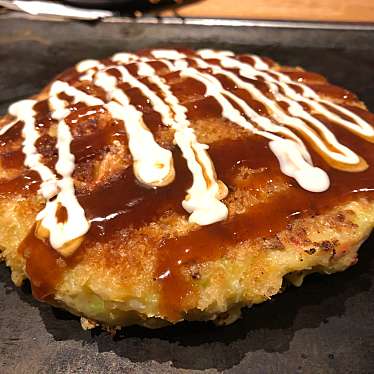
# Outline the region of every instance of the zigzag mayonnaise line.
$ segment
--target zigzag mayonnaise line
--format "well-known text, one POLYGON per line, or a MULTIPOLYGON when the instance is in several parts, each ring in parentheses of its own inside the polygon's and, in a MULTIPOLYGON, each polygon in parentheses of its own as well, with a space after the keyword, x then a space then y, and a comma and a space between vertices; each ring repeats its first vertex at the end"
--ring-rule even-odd
MULTIPOLYGON (((303 133, 306 138, 319 150, 322 157, 334 167, 339 169, 356 171, 363 170, 367 167, 366 162, 352 151, 337 141, 334 135, 324 124, 308 113, 296 102, 299 100, 312 106, 332 121, 341 125, 372 142, 374 137, 374 130, 367 122, 345 108, 333 103, 331 106, 355 120, 355 125, 340 117, 323 107, 320 103, 330 103, 322 99, 310 88, 300 83, 291 81, 289 77, 277 72, 271 71, 281 79, 280 82, 264 71, 267 67, 266 62, 261 65, 262 71, 257 70, 252 66, 230 57, 231 53, 204 50, 197 53, 207 58, 219 60, 222 66, 228 69, 237 68, 242 75, 252 78, 260 75, 273 90, 277 98, 286 102, 290 105, 289 110, 293 117, 285 113, 276 103, 269 99, 251 84, 245 82, 231 72, 216 65, 207 63, 203 60, 192 56, 185 56, 181 59, 173 61, 174 66, 183 73, 185 68, 190 68, 186 60, 190 59, 194 61, 202 68, 212 69, 213 73, 225 75, 247 91, 271 110, 275 118, 279 120, 282 126, 276 126, 272 132, 281 133, 285 131, 284 124, 292 127, 303 133), (296 93, 286 82, 289 82, 302 88, 303 94, 317 101, 307 99, 296 93), (324 134, 324 140, 300 118, 306 119, 324 134), (281 94, 277 86, 281 87, 293 100, 281 94), (334 153, 329 146, 339 151, 334 153), (328 142, 328 146, 324 142, 325 138, 328 142)), ((315 185, 308 186, 303 184, 304 188, 314 192, 321 192, 329 185, 326 181, 326 175, 319 172, 320 177, 324 176, 319 187, 315 185)), ((256 114, 256 121, 263 124, 268 119, 256 114)), ((301 143, 304 158, 310 163, 310 157, 305 152, 305 146, 301 143)), ((259 66, 260 57, 256 56, 251 56, 259 66)), ((222 88, 222 92, 233 98, 232 94, 222 88)), ((261 132, 257 134, 269 137, 266 133, 261 132)), ((243 107, 247 107, 246 114, 248 114, 248 106, 245 102, 243 107)), ((208 76, 206 83, 213 80, 208 76)), ((244 103, 234 97, 234 101, 244 103)), ((242 119, 238 120, 237 124, 243 123, 242 119)), ((160 51, 156 56, 163 56, 160 51)), ((248 124, 242 127, 249 128, 248 124)))
MULTIPOLYGON (((309 87, 301 83, 292 81, 287 75, 271 70, 267 64, 264 62, 260 69, 257 69, 248 64, 239 61, 231 57, 223 56, 220 52, 216 52, 211 50, 203 50, 198 52, 199 55, 205 58, 218 59, 223 67, 228 68, 238 68, 241 75, 251 78, 261 76, 267 83, 275 83, 284 89, 286 93, 291 99, 303 102, 310 105, 319 112, 335 122, 364 137, 373 138, 374 136, 374 130, 371 125, 358 116, 347 109, 341 106, 321 98, 309 87), (320 103, 325 104, 339 111, 343 114, 350 117, 356 123, 354 124, 342 118, 323 107, 320 103), (301 95, 296 92, 288 85, 290 83, 303 89, 303 94, 301 95), (278 80, 272 77, 269 73, 270 72, 279 78, 278 80)), ((256 59, 257 63, 261 59, 257 56, 249 55, 250 57, 256 59)))
MULTIPOLYGON (((354 165, 360 163, 360 158, 352 151, 337 141, 333 133, 321 122, 304 110, 302 106, 295 101, 290 99, 279 92, 276 86, 272 88, 276 98, 285 102, 289 105, 289 111, 292 117, 284 113, 278 105, 268 98, 252 85, 243 81, 232 73, 225 70, 215 65, 206 64, 203 60, 196 59, 200 66, 212 69, 213 73, 217 74, 221 74, 231 79, 240 88, 247 90, 255 99, 264 104, 271 109, 274 117, 281 123, 286 124, 302 133, 306 134, 320 151, 326 154, 329 158, 342 163, 354 165), (311 124, 315 126, 324 136, 328 143, 334 147, 338 152, 331 151, 316 133, 304 120, 306 120, 311 124)), ((266 117, 262 117, 252 111, 252 116, 253 120, 266 130, 262 125, 266 117)), ((288 129, 283 126, 273 124, 274 128, 272 132, 289 136, 289 131, 286 135, 283 130, 288 129)), ((243 108, 250 107, 244 102, 243 108)), ((248 109, 245 109, 246 114, 248 115, 248 109)), ((306 159, 310 159, 309 154, 306 159)))
POLYGON ((75 194, 74 181, 72 177, 75 167, 74 155, 70 152, 70 144, 73 138, 69 126, 65 123, 65 119, 70 113, 66 102, 58 97, 60 93, 65 93, 73 98, 73 103, 82 102, 88 105, 100 105, 102 101, 78 90, 63 82, 57 81, 51 85, 49 103, 51 108, 52 118, 58 121, 57 130, 57 138, 58 160, 55 166, 56 171, 62 178, 57 180, 58 192, 57 197, 48 200, 44 209, 36 217, 37 222, 36 235, 43 238, 48 238, 52 247, 65 256, 71 255, 81 243, 90 226, 83 209, 80 205, 75 194), (59 222, 57 215, 58 209, 66 209, 66 222, 59 222))

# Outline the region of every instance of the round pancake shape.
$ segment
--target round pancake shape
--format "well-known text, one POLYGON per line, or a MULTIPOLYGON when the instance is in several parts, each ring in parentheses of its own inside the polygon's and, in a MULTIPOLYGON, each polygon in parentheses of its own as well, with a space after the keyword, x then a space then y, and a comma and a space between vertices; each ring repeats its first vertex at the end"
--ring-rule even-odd
POLYGON ((374 117, 353 93, 331 84, 322 76, 296 68, 281 66, 268 58, 213 50, 155 49, 131 53, 119 53, 103 61, 86 60, 59 75, 35 97, 13 104, 0 122, 0 232, 2 256, 12 271, 12 278, 17 286, 28 278, 36 298, 81 316, 84 329, 100 325, 110 328, 138 324, 153 328, 188 320, 212 320, 219 324, 228 324, 238 319, 242 307, 266 301, 282 290, 285 283, 300 285, 306 275, 315 272, 328 274, 346 269, 357 261, 357 251, 374 226, 373 127, 374 117))

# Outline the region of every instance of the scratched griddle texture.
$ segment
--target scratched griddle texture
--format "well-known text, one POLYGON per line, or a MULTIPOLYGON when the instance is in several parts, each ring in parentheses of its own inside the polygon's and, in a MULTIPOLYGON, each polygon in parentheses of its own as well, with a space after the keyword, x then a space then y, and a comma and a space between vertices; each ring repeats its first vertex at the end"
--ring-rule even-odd
MULTIPOLYGON (((205 370, 210 373, 221 371, 236 373, 373 373, 374 369, 374 236, 361 248, 359 264, 343 273, 330 276, 311 275, 301 288, 291 288, 271 301, 245 311, 243 319, 228 327, 218 328, 209 323, 187 323, 161 330, 151 331, 137 327, 128 328, 115 338, 95 330, 90 332, 81 330, 79 320, 69 314, 33 300, 27 285, 17 290, 11 282, 8 269, 4 265, 0 265, 0 373, 169 373, 205 370)), ((327 75, 332 81, 356 91, 374 111, 374 32, 305 30, 299 29, 206 27, 169 25, 52 23, 22 20, 0 19, 0 113, 4 113, 9 103, 35 93, 56 74, 65 68, 84 58, 100 58, 121 50, 133 50, 144 47, 165 46, 214 47, 259 53, 270 56, 285 64, 297 64, 327 75)))

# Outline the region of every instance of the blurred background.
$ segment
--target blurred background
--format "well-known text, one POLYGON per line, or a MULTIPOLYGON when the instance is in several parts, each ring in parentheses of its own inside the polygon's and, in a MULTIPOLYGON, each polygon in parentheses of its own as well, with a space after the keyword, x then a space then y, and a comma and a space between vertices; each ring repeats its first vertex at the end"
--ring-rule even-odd
MULTIPOLYGON (((172 17, 228 18, 274 20, 326 21, 374 23, 374 0, 244 0, 240 1, 226 0, 68 0, 55 3, 88 9, 92 12, 96 10, 108 10, 112 12, 103 14, 119 16, 134 16, 138 17, 145 16, 172 17)), ((49 11, 51 2, 0 0, 0 6, 5 13, 5 8, 16 10, 21 10, 37 14, 50 12, 65 13, 61 10, 49 11)))
MULTIPOLYGON (((219 18, 223 17, 236 18, 259 19, 307 20, 313 20, 367 22, 374 22, 374 0, 245 0, 241 1, 223 0, 203 0, 184 4, 179 7, 177 11, 182 16, 207 17, 215 17, 219 18)), ((171 11, 164 11, 163 15, 170 15, 171 11)))

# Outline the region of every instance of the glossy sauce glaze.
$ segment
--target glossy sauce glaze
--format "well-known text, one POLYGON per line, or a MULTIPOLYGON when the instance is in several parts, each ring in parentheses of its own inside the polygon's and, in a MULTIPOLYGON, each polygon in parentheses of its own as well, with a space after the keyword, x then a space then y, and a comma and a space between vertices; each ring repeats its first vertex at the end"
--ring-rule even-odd
MULTIPOLYGON (((218 178, 230 189, 244 188, 254 197, 271 184, 284 184, 288 188, 259 204, 247 208, 245 212, 206 226, 195 227, 188 235, 161 241, 158 245, 158 263, 154 277, 162 289, 161 308, 163 315, 173 322, 182 318, 186 296, 194 293, 193 283, 186 272, 190 266, 221 258, 229 246, 259 237, 269 237, 281 231, 294 219, 322 212, 338 203, 352 199, 360 195, 372 199, 374 188, 372 134, 364 127, 358 137, 351 133, 358 129, 348 129, 346 123, 338 124, 332 115, 338 115, 341 121, 352 121, 352 112, 373 126, 373 114, 350 105, 355 96, 346 91, 327 84, 324 78, 312 73, 298 71, 285 73, 291 82, 271 71, 272 62, 255 56, 238 56, 237 61, 248 64, 248 68, 230 60, 221 60, 222 56, 211 58, 209 51, 198 55, 184 51, 172 58, 162 57, 155 61, 151 51, 129 58, 135 61, 126 65, 128 72, 135 76, 142 68, 144 75, 134 88, 127 82, 119 83, 118 89, 126 93, 128 102, 122 105, 133 105, 142 115, 146 126, 153 134, 165 125, 166 109, 147 90, 147 86, 172 109, 169 120, 171 127, 180 132, 176 116, 179 109, 179 121, 185 121, 187 129, 190 121, 223 117, 257 134, 236 140, 219 141, 210 145, 208 152, 218 178), (301 188, 295 179, 282 173, 276 156, 269 146, 275 133, 263 131, 275 113, 287 123, 276 131, 282 131, 285 138, 296 136, 306 141, 311 159, 307 164, 327 172, 330 183, 329 189, 317 193, 301 188), (290 105, 294 105, 289 97, 304 94, 306 98, 295 99, 300 116, 324 142, 328 153, 323 153, 320 146, 306 136, 304 130, 289 117, 290 105), (336 170, 337 162, 329 160, 331 152, 341 152, 347 155, 343 162, 350 162, 357 154, 366 163, 351 172, 336 170), (331 108, 321 101, 311 102, 309 89, 299 84, 313 80, 311 86, 320 96, 337 98, 345 104, 338 108, 331 108), (238 186, 236 176, 241 166, 259 171, 238 186), (324 106, 332 116, 326 117, 322 109, 320 114, 312 104, 324 106), (163 75, 163 81, 151 80, 153 72, 163 75), (279 108, 267 106, 267 99, 278 102, 279 108), (258 78, 249 76, 257 63, 258 78), (241 68, 247 75, 235 80, 241 68), (329 133, 333 133, 338 141, 328 141, 329 133), (186 109, 179 108, 174 98, 186 109), (342 144, 350 150, 340 148, 342 144), (313 119, 307 116, 313 112, 313 119)), ((99 241, 108 241, 117 233, 130 227, 140 227, 168 212, 187 215, 181 204, 188 189, 198 176, 192 172, 189 158, 182 152, 184 144, 178 144, 180 148, 170 145, 175 173, 173 181, 162 187, 150 188, 140 183, 131 166, 92 190, 78 190, 76 196, 90 226, 80 247, 71 256, 63 256, 52 248, 47 238, 41 240, 36 238, 33 229, 19 248, 26 260, 26 271, 32 283, 34 296, 42 300, 52 296, 66 269, 79 263, 87 247, 99 241)), ((57 98, 68 103, 69 115, 64 118, 74 135, 69 148, 75 157, 76 166, 102 158, 108 147, 116 140, 126 145, 129 140, 121 120, 117 118, 107 119, 111 107, 104 103, 111 78, 121 80, 118 68, 114 66, 106 71, 98 86, 87 84, 80 87, 81 91, 98 98, 103 104, 88 105, 77 102, 68 93, 62 92, 57 98), (86 130, 80 134, 79 126, 86 130)), ((49 107, 44 100, 34 105, 36 129, 41 132, 36 148, 47 166, 53 171, 58 160, 55 137, 46 133, 56 123, 49 107)), ((25 171, 12 180, 0 183, 0 193, 7 194, 36 192, 42 182, 34 171, 25 171)), ((0 136, 0 146, 6 147, 20 137, 21 125, 17 124, 0 136)), ((92 73, 71 71, 59 77, 60 81, 75 83, 83 73, 92 77, 100 70, 93 61, 92 73)), ((17 154, 12 162, 7 162, 7 152, 1 154, 2 168, 18 168, 22 161, 22 152, 11 150, 17 154)), ((218 180, 209 176, 195 152, 195 161, 202 166, 202 176, 208 187, 218 180)), ((101 63, 111 66, 113 61, 108 60, 101 63)), ((120 91, 112 91, 122 100, 120 91)), ((224 195, 216 199, 225 202, 224 195)))
MULTIPOLYGON (((258 238, 269 238, 280 232, 296 219, 321 214, 333 206, 356 199, 360 196, 372 200, 374 196, 374 168, 371 167, 365 171, 353 175, 345 172, 330 168, 328 172, 331 179, 331 186, 328 191, 317 194, 301 189, 293 179, 285 176, 280 172, 276 159, 263 139, 250 139, 228 142, 219 147, 211 146, 210 154, 215 164, 217 172, 225 183, 234 186, 237 166, 244 166, 255 169, 263 168, 262 172, 250 177, 243 187, 255 197, 268 185, 285 183, 289 187, 283 192, 270 197, 264 202, 251 207, 244 214, 236 215, 230 219, 197 230, 186 236, 166 240, 161 243, 157 273, 158 279, 162 286, 163 313, 173 320, 179 320, 183 315, 181 311, 185 310, 183 302, 193 290, 193 278, 185 272, 192 265, 196 265, 221 258, 225 254, 227 247, 258 238)), ((338 133, 345 142, 366 156, 369 164, 373 165, 374 155, 372 144, 359 142, 347 132, 343 130, 338 133)), ((326 167, 325 163, 315 152, 312 159, 316 164, 326 167)))

